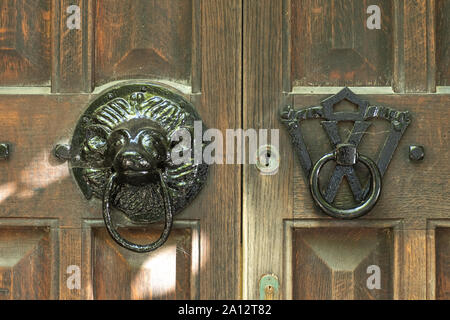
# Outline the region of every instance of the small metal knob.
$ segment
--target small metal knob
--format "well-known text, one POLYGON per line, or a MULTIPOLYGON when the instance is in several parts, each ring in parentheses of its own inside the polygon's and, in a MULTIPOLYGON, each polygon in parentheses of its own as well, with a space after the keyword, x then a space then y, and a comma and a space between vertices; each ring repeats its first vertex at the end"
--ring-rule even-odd
POLYGON ((409 147, 409 156, 410 160, 416 161, 420 161, 424 159, 425 151, 424 152, 424 147, 420 145, 412 145, 410 146, 409 147))
POLYGON ((59 160, 64 161, 70 160, 71 156, 70 150, 70 146, 65 144, 57 144, 53 150, 54 156, 59 159, 59 160))
POLYGON ((0 158, 1 160, 5 160, 9 158, 10 152, 10 144, 6 143, 0 143, 0 158))

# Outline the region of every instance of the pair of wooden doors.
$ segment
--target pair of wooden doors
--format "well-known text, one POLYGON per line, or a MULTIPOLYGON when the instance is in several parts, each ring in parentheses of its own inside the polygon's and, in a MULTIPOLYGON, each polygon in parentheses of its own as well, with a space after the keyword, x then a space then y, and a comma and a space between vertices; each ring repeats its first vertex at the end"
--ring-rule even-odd
MULTIPOLYGON (((449 3, 445 0, 281 0, 174 0, 168 1, 72 0, 7 0, 0 3, 0 141, 10 143, 10 154, 0 165, 0 299, 258 299, 265 288, 260 288, 261 276, 274 275, 279 281, 271 295, 283 299, 448 299, 450 295, 449 130, 449 3), (56 143, 69 143, 76 123, 90 101, 104 89, 122 81, 135 79, 156 81, 187 97, 195 106, 207 126, 224 132, 228 129, 279 129, 279 168, 275 175, 263 175, 254 164, 214 164, 200 196, 176 218, 171 237, 163 247, 149 254, 136 254, 118 246, 109 236, 101 219, 101 202, 84 198, 71 175, 67 163, 60 162, 51 154, 56 143), (375 209, 360 219, 345 221, 328 217, 315 207, 287 132, 279 120, 279 109, 286 104, 297 108, 316 105, 345 86, 351 87, 354 92, 372 103, 412 112, 412 121, 399 144, 384 179, 381 198, 375 209), (425 159, 415 162, 408 158, 409 145, 424 145, 425 159)), ((329 150, 329 143, 320 125, 303 129, 314 161, 329 150)), ((375 158, 386 128, 373 125, 361 142, 361 151, 375 158)), ((136 241, 148 241, 160 234, 160 224, 146 228, 123 228, 124 235, 136 241)), ((336 199, 344 205, 351 201, 344 183, 336 199)))

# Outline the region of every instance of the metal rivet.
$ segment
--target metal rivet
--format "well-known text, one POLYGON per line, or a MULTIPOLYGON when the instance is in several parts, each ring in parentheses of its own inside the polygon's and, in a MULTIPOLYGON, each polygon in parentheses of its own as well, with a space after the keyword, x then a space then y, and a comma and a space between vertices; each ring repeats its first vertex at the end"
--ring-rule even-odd
POLYGON ((424 152, 424 147, 420 145, 413 145, 409 146, 409 158, 414 161, 420 161, 424 159, 425 151, 424 152))
POLYGON ((396 120, 395 119, 392 123, 395 131, 401 131, 402 127, 402 123, 396 120))
POLYGON ((357 154, 356 147, 352 144, 348 144, 342 143, 344 144, 338 144, 336 147, 335 153, 336 157, 336 162, 340 165, 347 166, 351 166, 355 164, 357 160, 357 154))
POLYGON ((57 144, 54 149, 53 152, 53 153, 57 159, 64 161, 69 160, 71 159, 71 155, 70 146, 65 144, 57 144))
POLYGON ((10 152, 10 145, 7 143, 0 143, 0 159, 2 159, 4 160, 9 158, 10 152))

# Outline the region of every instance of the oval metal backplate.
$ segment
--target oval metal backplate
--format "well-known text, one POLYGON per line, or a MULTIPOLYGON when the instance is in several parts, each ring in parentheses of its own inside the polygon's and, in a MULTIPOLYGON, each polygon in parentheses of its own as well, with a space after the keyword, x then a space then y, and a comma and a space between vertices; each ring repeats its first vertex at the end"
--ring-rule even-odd
MULTIPOLYGON (((193 160, 194 122, 202 120, 191 103, 182 96, 164 87, 155 84, 142 82, 143 83, 124 84, 113 87, 103 92, 91 102, 77 123, 71 143, 70 151, 71 155, 70 166, 74 177, 83 193, 88 200, 94 197, 102 199, 108 177, 116 170, 108 161, 108 135, 118 126, 127 126, 128 123, 137 119, 147 119, 155 123, 167 136, 168 141, 177 130, 183 129, 189 132, 191 139, 189 163, 174 164, 169 154, 163 168, 163 177, 168 189, 174 213, 179 213, 198 193, 204 185, 208 171, 208 165, 203 163, 196 164, 193 160)), ((160 190, 157 185, 151 183, 140 185, 122 183, 114 192, 112 205, 121 211, 135 223, 150 223, 162 220, 164 216, 164 208, 160 190)), ((176 143, 170 141, 170 149, 176 147, 176 143)), ((202 125, 202 135, 206 128, 202 125)))

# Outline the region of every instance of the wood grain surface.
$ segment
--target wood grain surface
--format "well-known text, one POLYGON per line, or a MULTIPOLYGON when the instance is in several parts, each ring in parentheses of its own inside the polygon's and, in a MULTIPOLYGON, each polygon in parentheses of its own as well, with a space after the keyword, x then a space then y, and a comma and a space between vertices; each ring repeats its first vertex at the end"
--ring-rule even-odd
MULTIPOLYGON (((259 299, 259 281, 264 274, 275 274, 281 283, 277 299, 449 299, 450 169, 449 120, 449 4, 447 0, 175 0, 165 1, 73 0, 5 0, 0 3, 0 142, 11 142, 11 156, 0 164, 0 299, 259 299), (103 226, 100 201, 84 199, 67 166, 51 154, 56 143, 69 143, 75 126, 90 101, 118 80, 149 79, 180 93, 193 103, 207 127, 218 129, 279 129, 280 167, 275 175, 262 175, 255 165, 212 165, 203 191, 176 219, 173 232, 166 246, 153 253, 140 255, 123 250, 110 239, 103 226), (360 96, 374 104, 411 111, 412 122, 403 137, 384 176, 381 199, 368 215, 350 222, 327 217, 315 207, 288 134, 279 120, 280 108, 288 104, 296 108, 315 105, 344 86, 355 86, 360 96), (381 29, 369 30, 366 26, 368 5, 378 5, 381 10, 381 29), (382 288, 374 292, 366 286, 369 265, 380 266, 382 288), (68 5, 79 5, 81 18, 80 30, 67 29, 68 5), (408 147, 416 144, 425 146, 425 160, 416 162, 409 160, 408 147), (81 267, 81 289, 69 288, 70 266, 81 267)), ((317 119, 301 128, 314 161, 332 149, 317 119)), ((369 129, 358 149, 360 153, 375 158, 390 126, 378 119, 369 129)), ((120 231, 136 241, 149 241, 158 235, 161 224, 136 228, 123 222, 120 231)), ((355 204, 345 180, 335 202, 343 206, 355 204)), ((333 166, 324 167, 321 183, 325 184, 333 166)), ((339 132, 344 136, 352 128, 351 123, 343 123, 339 132)), ((368 180, 367 171, 357 166, 362 181, 368 180)), ((354 108, 348 103, 341 103, 336 109, 354 108)))
MULTIPOLYGON (((364 9, 364 1, 330 1, 286 0, 280 3, 251 0, 244 8, 244 128, 280 128, 280 168, 275 176, 262 176, 254 166, 244 166, 243 206, 244 298, 258 298, 258 282, 262 275, 273 273, 280 279, 281 298, 364 299, 433 299, 444 295, 448 288, 444 271, 446 241, 442 230, 448 230, 449 204, 449 115, 450 97, 445 94, 425 94, 434 91, 439 68, 443 75, 448 68, 445 56, 444 18, 447 9, 443 4, 432 1, 378 1, 382 11, 382 29, 378 38, 357 26, 363 22, 356 19, 346 25, 342 17, 364 9), (355 221, 341 221, 328 217, 316 208, 286 131, 276 121, 281 107, 288 104, 298 108, 319 105, 322 100, 339 91, 336 86, 364 86, 356 91, 373 105, 383 105, 412 112, 412 121, 396 151, 384 178, 381 197, 375 208, 367 215, 355 221), (334 271, 334 262, 328 264, 323 258, 338 254, 338 263, 348 264, 356 259, 356 251, 360 252, 365 265, 377 260, 382 272, 382 291, 368 291, 365 282, 369 275, 355 271, 357 267, 334 271), (423 145, 426 151, 424 161, 414 162, 408 158, 408 147, 415 144, 423 145), (352 58, 352 52, 358 52, 364 64, 352 58), (438 20, 438 33, 436 37, 435 15, 438 20), (333 239, 346 244, 338 247, 333 239), (425 93, 405 95, 396 92, 425 93), (378 86, 393 86, 378 90, 378 86), (379 255, 390 253, 384 259, 379 255), (377 241, 382 245, 375 250, 377 241), (436 47, 440 53, 435 57, 436 47)), ((302 124, 302 132, 314 161, 332 149, 318 119, 302 124)), ((379 120, 372 125, 359 147, 360 153, 375 158, 390 126, 379 120)), ((350 205, 354 202, 345 181, 337 196, 338 205, 350 205)), ((339 131, 344 137, 352 127, 351 123, 343 123, 339 131)), ((323 184, 327 182, 327 173, 334 167, 330 165, 324 171, 323 184)), ((367 179, 367 172, 358 167, 362 180, 367 179)), ((336 107, 349 108, 348 103, 336 107)))
POLYGON ((0 2, 0 86, 42 86, 49 85, 51 78, 51 0, 5 0, 0 2))

